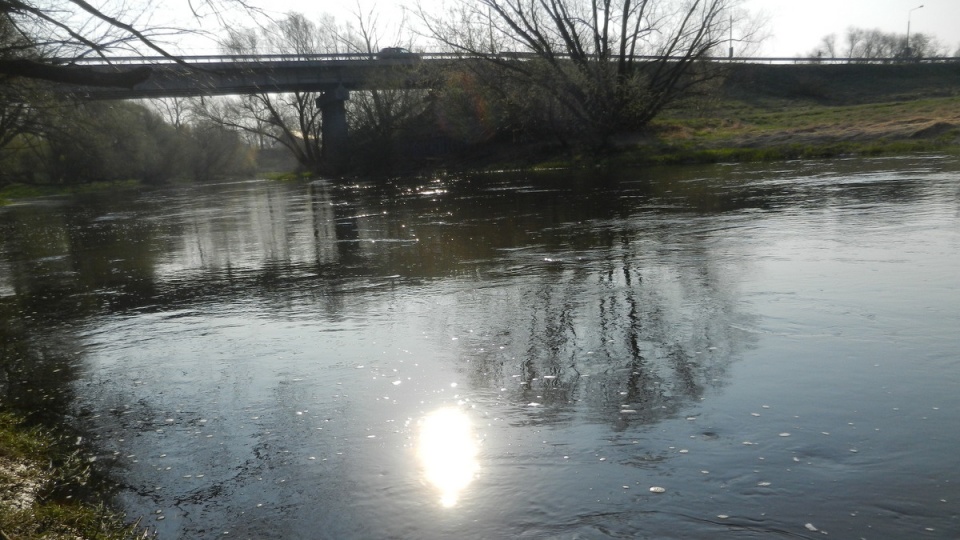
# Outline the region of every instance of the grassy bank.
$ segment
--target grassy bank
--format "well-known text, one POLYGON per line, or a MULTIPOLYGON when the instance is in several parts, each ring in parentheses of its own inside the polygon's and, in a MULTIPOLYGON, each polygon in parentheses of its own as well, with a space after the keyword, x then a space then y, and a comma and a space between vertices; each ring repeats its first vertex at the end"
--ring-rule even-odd
POLYGON ((960 96, 908 101, 842 105, 799 104, 771 106, 757 106, 735 101, 725 101, 697 116, 681 111, 670 111, 653 123, 651 132, 642 140, 625 142, 619 145, 620 160, 642 163, 696 163, 760 161, 902 154, 937 151, 955 152, 960 146, 960 96))
POLYGON ((735 161, 769 161, 787 159, 824 158, 855 155, 866 156, 935 151, 955 151, 960 145, 960 66, 949 64, 890 64, 822 65, 803 64, 799 65, 737 65, 723 86, 711 97, 690 100, 656 118, 645 139, 620 144, 626 159, 664 163, 735 161))
POLYGON ((71 539, 112 540, 145 539, 150 535, 125 522, 121 516, 101 504, 85 501, 78 494, 84 492, 90 477, 88 464, 78 451, 66 441, 50 432, 26 424, 23 420, 12 414, 0 412, 0 538, 7 540, 43 539, 50 540, 71 539))
POLYGON ((753 104, 726 98, 714 101, 708 109, 680 108, 665 112, 642 133, 621 136, 613 141, 612 147, 601 153, 580 152, 572 153, 551 145, 493 145, 446 164, 447 169, 477 169, 548 168, 604 165, 619 166, 668 165, 743 162, 767 162, 798 159, 823 159, 854 156, 869 157, 927 152, 960 153, 960 97, 940 97, 902 101, 839 105, 820 104, 805 102, 781 102, 774 104, 753 104))
POLYGON ((927 140, 948 136, 957 137, 960 121, 960 95, 838 105, 813 103, 803 101, 763 104, 754 104, 732 99, 718 101, 699 111, 680 109, 669 111, 658 119, 652 126, 668 141, 696 142, 700 146, 729 146, 733 144, 752 146, 773 146, 797 142, 867 142, 881 140, 927 140))
POLYGON ((38 197, 82 193, 91 193, 100 191, 130 189, 137 189, 143 184, 138 180, 125 180, 121 181, 112 181, 96 182, 73 185, 31 184, 13 183, 0 188, 0 207, 17 199, 34 198, 38 197))
POLYGON ((574 155, 546 145, 520 149, 512 145, 487 150, 478 161, 482 167, 550 167, 607 164, 622 166, 654 164, 678 164, 767 161, 906 154, 921 152, 960 152, 960 66, 951 64, 851 65, 743 65, 735 66, 727 81, 711 93, 686 100, 663 112, 644 132, 618 137, 607 151, 599 155, 584 152, 574 155))

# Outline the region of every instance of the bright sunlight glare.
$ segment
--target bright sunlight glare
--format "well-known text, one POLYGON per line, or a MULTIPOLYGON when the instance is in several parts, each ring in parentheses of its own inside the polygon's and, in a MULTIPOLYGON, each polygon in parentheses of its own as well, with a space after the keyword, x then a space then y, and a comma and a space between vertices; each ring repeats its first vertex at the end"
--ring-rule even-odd
POLYGON ((426 479, 440 491, 442 505, 447 508, 455 506, 460 494, 473 480, 479 468, 476 458, 477 446, 470 420, 466 414, 455 408, 445 408, 433 412, 424 418, 421 423, 418 454, 423 467, 426 479))

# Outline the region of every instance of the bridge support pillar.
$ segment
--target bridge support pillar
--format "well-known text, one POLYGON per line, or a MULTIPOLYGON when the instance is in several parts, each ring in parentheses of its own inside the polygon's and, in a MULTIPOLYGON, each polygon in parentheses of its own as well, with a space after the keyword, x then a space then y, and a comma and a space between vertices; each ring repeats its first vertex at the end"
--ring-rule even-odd
POLYGON ((337 169, 343 164, 348 141, 348 128, 345 107, 345 103, 349 98, 349 91, 341 85, 334 89, 324 92, 317 98, 316 103, 321 112, 322 153, 325 161, 334 168, 337 169))

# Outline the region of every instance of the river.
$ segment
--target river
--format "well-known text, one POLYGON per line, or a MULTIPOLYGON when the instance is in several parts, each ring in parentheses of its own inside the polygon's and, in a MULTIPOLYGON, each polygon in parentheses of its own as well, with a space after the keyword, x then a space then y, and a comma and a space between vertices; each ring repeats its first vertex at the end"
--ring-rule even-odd
POLYGON ((955 156, 933 156, 596 171, 503 172, 346 183, 241 181, 38 199, 0 209, 0 324, 3 347, 0 402, 75 429, 98 466, 117 482, 116 504, 164 539, 195 538, 686 538, 960 538, 960 162, 955 156))

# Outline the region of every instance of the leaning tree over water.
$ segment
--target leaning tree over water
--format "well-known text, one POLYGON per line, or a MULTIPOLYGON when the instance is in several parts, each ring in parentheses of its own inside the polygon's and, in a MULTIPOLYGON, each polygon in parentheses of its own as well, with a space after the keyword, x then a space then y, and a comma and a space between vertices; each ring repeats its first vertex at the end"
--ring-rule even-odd
MULTIPOLYGON (((149 21, 156 7, 145 1, 109 0, 93 3, 83 0, 0 0, 0 23, 10 32, 0 42, 0 78, 13 77, 44 80, 74 85, 130 87, 150 77, 149 69, 109 73, 50 59, 95 56, 107 58, 110 54, 138 54, 147 53, 178 61, 178 57, 167 49, 172 40, 189 32, 187 29, 154 24, 149 21)), ((186 1, 182 4, 197 20, 210 16, 223 23, 222 15, 231 10, 241 9, 253 13, 261 13, 245 0, 199 0, 195 2, 186 1)))

